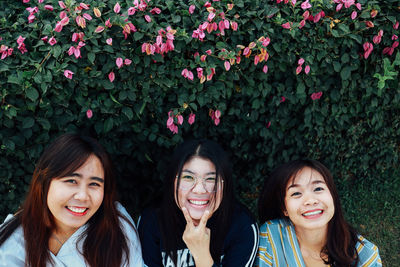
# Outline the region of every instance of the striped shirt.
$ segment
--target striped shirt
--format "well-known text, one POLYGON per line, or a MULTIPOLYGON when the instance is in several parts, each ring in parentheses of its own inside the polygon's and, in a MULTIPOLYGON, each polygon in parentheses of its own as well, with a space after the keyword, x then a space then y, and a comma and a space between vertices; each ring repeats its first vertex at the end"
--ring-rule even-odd
MULTIPOLYGON (((259 248, 255 266, 263 267, 268 266, 279 266, 302 267, 306 267, 300 249, 299 243, 298 243, 294 227, 290 220, 282 219, 276 219, 274 220, 268 221, 261 226, 260 229, 259 248)), ((367 240, 361 236, 358 238, 363 242, 357 242, 356 247, 359 257, 359 261, 356 266, 359 267, 378 267, 382 266, 381 260, 377 246, 367 240)))

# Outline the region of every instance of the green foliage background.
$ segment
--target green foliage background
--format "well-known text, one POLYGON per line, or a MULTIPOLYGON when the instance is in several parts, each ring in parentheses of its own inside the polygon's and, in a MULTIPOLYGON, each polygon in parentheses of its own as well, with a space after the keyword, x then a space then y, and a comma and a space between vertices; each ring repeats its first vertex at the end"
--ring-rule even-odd
MULTIPOLYGON (((360 12, 354 5, 336 12, 333 1, 309 1, 314 6, 309 10, 314 16, 323 9, 325 16, 315 23, 308 20, 303 29, 298 28, 303 12, 299 2, 295 5, 257 0, 238 0, 211 2, 217 13, 224 11, 227 20, 238 22, 238 30, 227 29, 223 37, 218 31, 206 34, 203 42, 190 36, 206 20, 209 13, 204 6, 206 1, 152 0, 147 8, 131 16, 121 17, 112 10, 117 1, 84 1, 91 6, 86 12, 94 18, 83 29, 76 25, 74 8, 81 2, 67 0, 69 22, 60 33, 54 31, 61 9, 55 0, 40 4, 35 1, 25 4, 20 1, 0 1, 0 44, 14 48, 13 54, 0 61, 0 218, 16 210, 28 187, 36 161, 50 141, 63 132, 80 132, 97 137, 112 156, 119 174, 118 182, 123 203, 136 215, 151 201, 160 196, 163 174, 174 146, 186 138, 211 138, 222 144, 231 155, 239 198, 254 211, 259 189, 267 173, 277 164, 300 157, 314 158, 324 162, 333 172, 340 190, 347 217, 364 235, 378 245, 385 265, 394 266, 400 259, 399 179, 400 117, 399 71, 400 59, 399 48, 395 48, 392 56, 382 54, 383 48, 393 46, 392 35, 400 32, 392 26, 400 19, 398 1, 388 0, 382 5, 377 1, 358 1, 363 6, 360 12), (158 29, 175 28, 174 50, 163 55, 142 53, 142 43, 155 43, 158 29), (67 55, 67 51, 73 43, 70 38, 74 32, 84 32, 86 45, 81 50, 81 58, 67 55), (169 110, 184 116, 185 121, 175 136, 166 126, 169 110), (224 67, 224 62, 244 52, 238 45, 248 47, 252 41, 256 43, 249 58, 242 56, 240 64, 234 64, 228 72, 224 67), (271 38, 271 43, 266 48, 269 55, 267 63, 254 64, 254 58, 263 47, 258 40, 262 36, 271 38), (363 44, 371 41, 381 28, 384 32, 381 43, 375 45, 371 55, 365 60, 363 44), (213 67, 217 72, 211 80, 201 83, 195 72, 199 66, 209 75, 213 67), (217 127, 209 116, 210 109, 222 111, 221 122, 217 127), (122 27, 126 24, 125 17, 138 29, 124 38, 122 27), (39 10, 33 23, 27 24, 29 13, 25 8, 38 6, 39 10), (16 39, 23 35, 28 52, 22 55, 18 50, 16 39), (132 64, 118 69, 115 62, 117 57, 132 59, 132 64), (96 26, 102 26, 109 17, 113 26, 95 34, 96 26), (40 40, 44 35, 58 39, 54 47, 40 40), (186 68, 196 76, 193 81, 184 78, 180 73, 186 68), (204 63, 194 56, 195 52, 205 56, 207 49, 213 50, 204 63), (297 60, 305 58, 302 73, 296 74, 297 60), (192 111, 197 116, 194 125, 188 125, 187 118, 192 111), (67 68, 75 73, 70 81, 63 74, 67 68), (323 92, 321 99, 311 100, 310 95, 317 92, 323 92), (98 19, 92 11, 95 6, 101 10, 102 16, 98 19), (53 3, 54 11, 44 10, 43 4, 53 3), (292 21, 292 29, 283 29, 281 24, 292 21), (109 82, 108 75, 112 71, 116 74, 115 82, 109 82), (156 6, 161 10, 161 14, 151 14, 150 10, 156 6), (85 112, 90 108, 94 116, 88 120, 85 112), (196 6, 195 12, 190 15, 188 9, 191 4, 196 6), (351 20, 350 13, 358 10, 357 19, 351 20), (311 70, 307 76, 304 72, 304 65, 309 65, 311 70), (106 44, 106 38, 113 38, 112 46, 106 44), (378 11, 378 16, 371 18, 372 9, 378 11), (143 15, 150 15, 152 21, 147 23, 143 15), (372 21, 375 27, 367 27, 366 21, 372 21), (269 67, 268 74, 262 71, 265 64, 269 67), (231 11, 226 4, 234 4, 231 11)), ((120 1, 121 13, 126 14, 133 1, 120 1)))

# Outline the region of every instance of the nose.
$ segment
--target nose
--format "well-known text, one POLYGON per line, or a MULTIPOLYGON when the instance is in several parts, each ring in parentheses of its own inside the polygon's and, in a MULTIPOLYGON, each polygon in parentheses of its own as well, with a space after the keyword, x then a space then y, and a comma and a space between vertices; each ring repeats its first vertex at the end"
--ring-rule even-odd
POLYGON ((313 194, 309 193, 305 195, 305 200, 304 204, 307 205, 313 205, 318 204, 319 201, 318 200, 313 194))
POLYGON ((208 191, 206 191, 204 183, 202 179, 198 179, 195 183, 194 187, 192 188, 192 192, 202 194, 202 193, 206 193, 208 191))
POLYGON ((82 186, 79 187, 75 193, 74 198, 74 199, 82 201, 87 201, 89 198, 88 189, 87 187, 82 185, 82 186))

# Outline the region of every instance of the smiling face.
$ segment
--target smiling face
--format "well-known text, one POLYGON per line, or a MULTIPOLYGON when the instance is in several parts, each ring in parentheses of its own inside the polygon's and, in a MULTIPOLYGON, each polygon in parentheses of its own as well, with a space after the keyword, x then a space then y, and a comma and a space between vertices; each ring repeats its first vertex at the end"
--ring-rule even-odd
MULTIPOLYGON (((216 172, 215 165, 210 160, 195 156, 193 157, 184 164, 182 170, 181 178, 188 179, 194 178, 199 180, 194 186, 194 187, 190 189, 179 187, 177 199, 175 199, 179 208, 186 207, 191 217, 195 224, 197 224, 206 210, 210 210, 210 217, 218 208, 222 199, 222 190, 223 184, 220 178, 215 192, 208 192, 202 182, 202 177, 205 181, 205 185, 209 181, 216 180, 216 172)), ((177 182, 177 179, 176 177, 174 188, 176 193, 177 182)))
POLYGON ((323 230, 327 230, 329 221, 332 219, 335 210, 332 196, 328 188, 322 175, 318 172, 308 167, 305 167, 299 171, 295 177, 290 179, 286 186, 285 205, 286 209, 283 213, 289 217, 295 227, 296 231, 304 229, 311 230, 319 229, 323 230))
POLYGON ((69 236, 88 221, 95 213, 99 208, 102 203, 104 194, 104 172, 101 161, 95 156, 91 155, 82 166, 67 176, 52 179, 49 188, 47 196, 47 205, 55 220, 57 233, 69 236))

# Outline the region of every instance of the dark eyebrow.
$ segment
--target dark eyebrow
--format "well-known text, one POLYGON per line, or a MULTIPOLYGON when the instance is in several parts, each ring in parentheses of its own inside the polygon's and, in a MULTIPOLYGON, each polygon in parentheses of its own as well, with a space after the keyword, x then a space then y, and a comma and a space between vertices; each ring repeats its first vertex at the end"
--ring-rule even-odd
MULTIPOLYGON (((322 180, 314 180, 316 181, 312 181, 312 183, 313 185, 318 184, 327 184, 322 180)), ((300 185, 298 184, 290 184, 292 185, 288 186, 287 190, 291 189, 292 188, 300 187, 300 185)))
MULTIPOLYGON (((74 173, 66 175, 63 177, 61 178, 69 177, 73 177, 82 178, 82 175, 78 173, 74 173)), ((92 176, 94 177, 90 177, 90 180, 94 180, 101 183, 104 183, 104 179, 96 176, 92 176)))
MULTIPOLYGON (((183 169, 185 170, 182 170, 182 174, 183 172, 187 172, 191 174, 196 174, 192 171, 187 169, 183 169)), ((217 173, 215 172, 209 172, 205 174, 207 175, 205 176, 210 175, 214 175, 217 173)))

